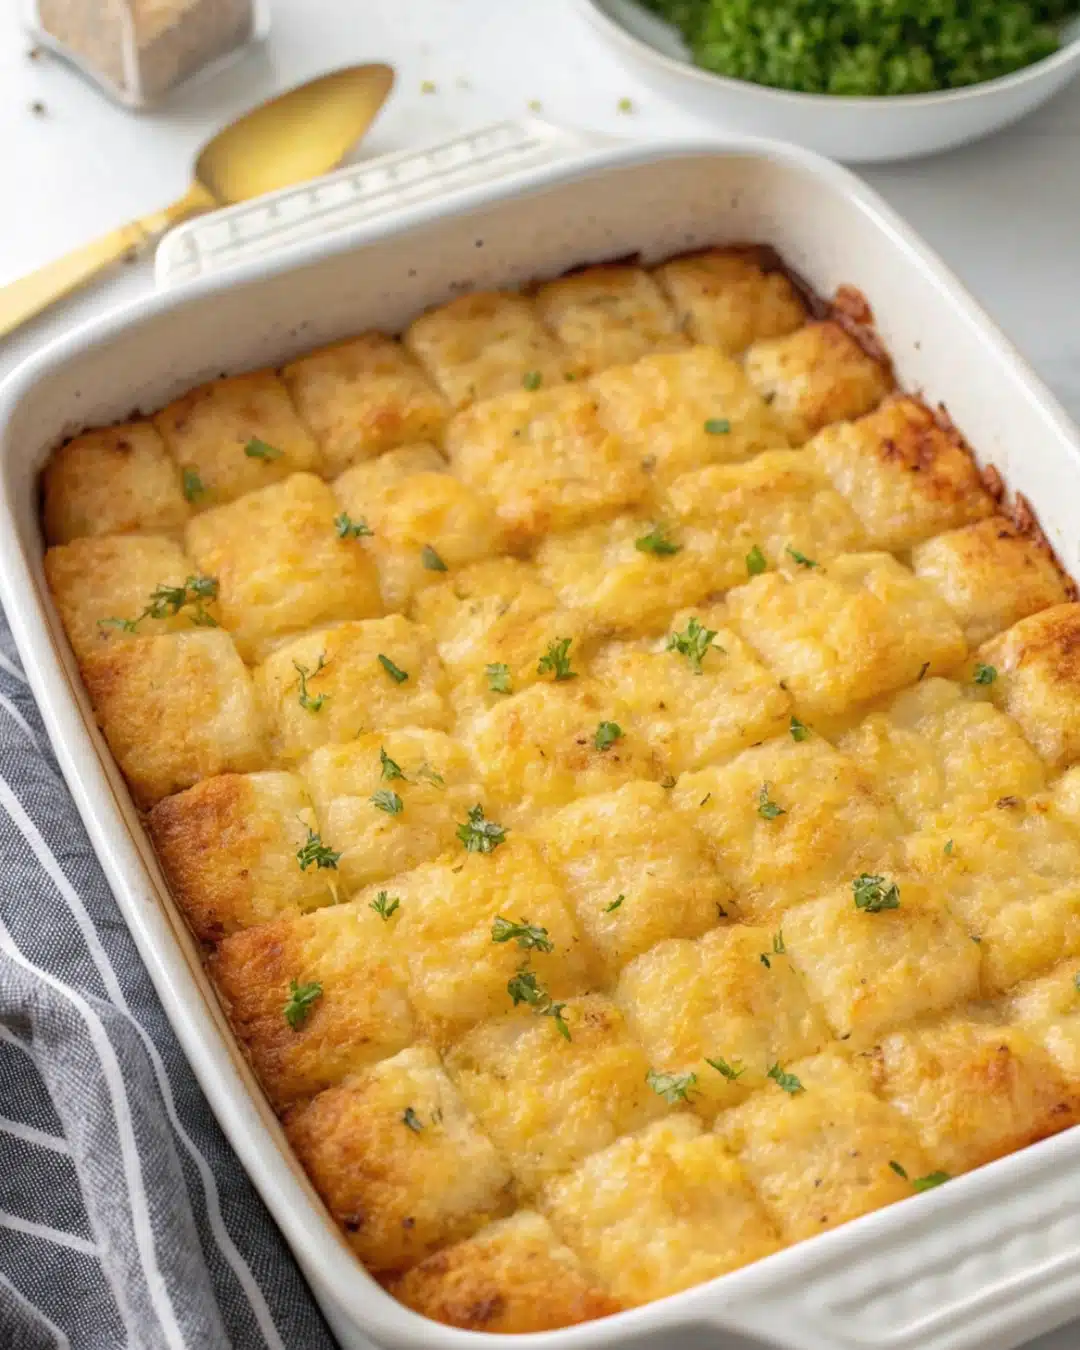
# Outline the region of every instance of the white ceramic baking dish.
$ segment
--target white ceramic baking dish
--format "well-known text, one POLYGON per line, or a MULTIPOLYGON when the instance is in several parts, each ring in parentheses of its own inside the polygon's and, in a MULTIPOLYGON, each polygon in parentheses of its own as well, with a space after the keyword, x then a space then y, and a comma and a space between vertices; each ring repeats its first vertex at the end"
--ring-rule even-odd
MULTIPOLYGON (((50 447, 67 432, 156 406, 206 377, 288 359, 314 345, 374 325, 396 330, 423 307, 465 289, 522 282, 585 261, 640 252, 650 260, 711 241, 768 241, 823 294, 845 281, 865 290, 904 384, 944 400, 981 455, 1031 500, 1065 566, 1080 574, 1080 438, 1062 410, 949 273, 875 195, 847 172, 794 148, 738 139, 649 146, 587 143, 536 124, 507 124, 417 155, 345 171, 328 181, 223 216, 178 237, 161 256, 164 277, 203 274, 74 332, 27 362, 0 390, 0 593, 63 770, 161 998, 218 1118, 288 1240, 343 1346, 437 1350, 521 1346, 522 1338, 485 1336, 438 1327, 397 1305, 359 1268, 304 1180, 227 1030, 183 924, 170 901, 122 782, 96 730, 43 580, 35 476, 50 447), (305 203, 342 228, 311 241, 305 203), (274 253, 284 230, 294 242, 274 253)), ((526 1339, 539 1350, 591 1350, 619 1346, 745 1350, 762 1343, 797 1350, 1008 1350, 1080 1313, 1080 1130, 1073 1131, 679 1296, 606 1320, 526 1339)))

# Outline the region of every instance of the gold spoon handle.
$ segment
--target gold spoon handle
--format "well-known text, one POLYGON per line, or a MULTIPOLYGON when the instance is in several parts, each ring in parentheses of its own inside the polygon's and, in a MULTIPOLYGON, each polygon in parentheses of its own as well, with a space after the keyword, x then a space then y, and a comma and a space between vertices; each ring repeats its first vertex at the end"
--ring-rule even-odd
POLYGON ((166 208, 112 231, 0 289, 0 337, 5 336, 64 296, 86 283, 105 268, 133 252, 139 252, 172 225, 194 214, 211 209, 218 204, 208 190, 196 182, 185 196, 166 208))

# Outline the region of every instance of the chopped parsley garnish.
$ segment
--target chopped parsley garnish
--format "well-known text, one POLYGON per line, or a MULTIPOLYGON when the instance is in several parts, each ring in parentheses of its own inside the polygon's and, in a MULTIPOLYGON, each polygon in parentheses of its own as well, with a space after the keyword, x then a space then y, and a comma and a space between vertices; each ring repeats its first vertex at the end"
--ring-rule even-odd
POLYGON ((522 950, 536 950, 548 953, 554 951, 554 944, 549 937, 546 928, 530 924, 525 917, 516 923, 497 914, 492 925, 492 941, 496 943, 506 943, 514 940, 522 950))
POLYGON ((97 620, 100 627, 113 627, 132 634, 137 632, 139 624, 148 618, 155 619, 174 617, 187 607, 193 607, 188 617, 195 626, 206 627, 217 627, 217 621, 205 610, 205 602, 216 598, 218 591, 217 578, 196 574, 187 577, 182 586, 158 585, 149 597, 147 605, 139 615, 132 619, 112 617, 97 620))
POLYGON ((553 673, 555 681, 561 681, 576 678, 578 673, 571 669, 571 659, 569 655, 569 649, 572 643, 573 638, 561 638, 550 642, 546 652, 539 660, 537 670, 540 675, 549 671, 553 673))
POLYGON ((318 869, 327 869, 336 870, 341 853, 332 850, 322 842, 320 834, 308 827, 307 840, 297 852, 296 857, 302 871, 306 871, 309 867, 314 866, 318 869))
POLYGON ((505 841, 506 829, 494 822, 486 820, 482 806, 478 804, 469 810, 467 823, 459 825, 456 833, 458 838, 463 844, 467 852, 475 852, 488 854, 505 841))
POLYGON ((782 1090, 791 1095, 795 1095, 805 1090, 803 1085, 797 1076, 783 1071, 778 1063, 774 1063, 768 1070, 766 1076, 775 1082, 782 1090))
POLYGON ((696 617, 690 617, 685 631, 669 634, 666 650, 678 652, 689 660, 695 674, 702 674, 702 660, 712 646, 713 640, 716 636, 716 631, 705 628, 696 617))
POLYGON ((380 653, 377 658, 379 662, 390 677, 397 683, 403 683, 409 678, 407 673, 396 665, 390 658, 380 653))
POLYGON ((944 853, 947 855, 952 855, 954 848, 954 841, 950 838, 944 846, 944 853))
POLYGON ((615 900, 604 907, 603 913, 610 913, 619 909, 625 900, 625 895, 620 893, 615 900))
POLYGON ((944 1171, 936 1171, 922 1177, 913 1179, 911 1184, 914 1190, 920 1193, 937 1187, 951 1180, 951 1175, 944 1171))
POLYGON ((872 913, 900 908, 900 893, 896 882, 886 885, 885 879, 882 875, 861 874, 851 882, 856 908, 872 913))
POLYGON ((687 1103, 696 1086, 697 1080, 695 1073, 681 1074, 660 1073, 650 1067, 646 1075, 646 1084, 669 1104, 674 1105, 681 1101, 687 1103))
POLYGON ((810 732, 808 727, 804 724, 794 715, 792 715, 789 724, 789 728, 792 739, 796 742, 802 742, 808 739, 810 732))
POLYGON ((996 680, 998 672, 994 666, 978 662, 975 666, 973 676, 974 683, 987 686, 992 684, 996 680))
MULTIPOLYGON (((772 944, 772 955, 786 955, 786 948, 783 937, 782 928, 777 933, 773 935, 772 944)), ((767 969, 771 969, 771 962, 770 955, 766 953, 761 953, 759 958, 761 962, 767 969)))
POLYGON ((402 1117, 402 1123, 412 1131, 418 1133, 422 1131, 424 1127, 418 1116, 412 1107, 408 1106, 405 1110, 402 1117))
POLYGON ((380 747, 381 778, 385 781, 401 780, 406 781, 406 777, 401 768, 386 752, 384 747, 380 747))
POLYGON ((542 383, 542 372, 534 370, 525 373, 522 379, 523 388, 527 391, 533 392, 539 389, 542 383))
POLYGON ((558 1031, 567 1041, 571 1040, 570 1029, 563 1015, 564 1003, 555 1003, 548 992, 541 987, 534 973, 523 966, 507 984, 507 990, 515 1007, 523 1003, 533 1008, 537 1015, 552 1017, 558 1031))
POLYGON ((728 434, 731 429, 731 425, 730 420, 723 418, 712 418, 705 421, 704 425, 704 429, 707 434, 714 435, 719 435, 728 434))
POLYGON ((200 475, 195 469, 186 466, 182 472, 182 488, 185 499, 190 503, 194 503, 197 499, 205 493, 205 488, 200 475))
POLYGON ((767 570, 767 559, 759 546, 755 544, 747 554, 745 560, 747 571, 750 576, 762 574, 767 570))
POLYGON ((293 1030, 298 1030, 308 1016, 314 1003, 322 994, 322 986, 317 982, 301 984, 294 979, 289 984, 289 996, 284 1006, 283 1012, 286 1021, 293 1030))
POLYGON ((353 521, 347 512, 343 511, 334 518, 335 529, 338 536, 343 539, 366 537, 371 537, 374 533, 363 519, 353 521))
POLYGON ((247 457, 269 461, 274 461, 281 457, 283 453, 280 449, 275 447, 258 437, 251 437, 244 447, 244 453, 247 457))
POLYGON ((445 786, 445 779, 439 772, 426 763, 423 763, 416 772, 416 779, 428 782, 440 788, 445 786))
POLYGON ((512 692, 509 666, 504 663, 492 663, 485 666, 485 675, 487 679, 489 690, 497 693, 508 694, 512 692))
POLYGON ((787 812, 769 797, 769 783, 763 783, 758 794, 758 800, 757 811, 760 817, 767 820, 772 820, 787 812))
POLYGON ((325 653, 319 655, 316 667, 312 671, 293 660, 293 665, 298 674, 298 684, 299 690, 298 701, 301 707, 310 712, 317 713, 326 702, 326 694, 320 694, 312 697, 308 689, 308 681, 314 679, 327 665, 325 653))
POLYGON ((819 568, 820 564, 799 551, 789 546, 786 551, 792 558, 797 565, 809 569, 819 568))
POLYGON ((394 791, 387 789, 379 789, 370 798, 371 803, 378 809, 390 815, 399 815, 403 809, 403 802, 401 797, 394 791))
POLYGON ((390 897, 387 891, 383 890, 378 892, 376 899, 369 903, 369 907, 385 921, 389 920, 400 907, 400 897, 390 897))
POLYGON ((621 728, 616 722, 602 721, 598 725, 594 737, 594 747, 600 751, 605 751, 611 748, 624 734, 621 728))
POLYGON ((1074 977, 1074 986, 1079 993, 1080 991, 1080 971, 1078 971, 1074 977))
POLYGON ((746 1072, 745 1067, 737 1060, 730 1063, 720 1056, 714 1059, 705 1056, 705 1062, 715 1069, 728 1081, 734 1082, 746 1072))
POLYGON ((675 543, 668 535, 666 527, 662 525, 657 525, 649 532, 635 540, 635 549, 640 552, 652 554, 658 556, 669 556, 674 555, 681 551, 681 546, 675 543))
POLYGON ((432 545, 426 543, 421 551, 421 559, 423 567, 427 570, 439 572, 447 572, 449 568, 432 545))
POLYGON ((937 1171, 918 1178, 911 1179, 905 1168, 897 1161, 891 1160, 888 1165, 895 1173, 903 1179, 909 1181, 914 1191, 920 1193, 937 1187, 951 1180, 951 1175, 943 1171, 937 1171))

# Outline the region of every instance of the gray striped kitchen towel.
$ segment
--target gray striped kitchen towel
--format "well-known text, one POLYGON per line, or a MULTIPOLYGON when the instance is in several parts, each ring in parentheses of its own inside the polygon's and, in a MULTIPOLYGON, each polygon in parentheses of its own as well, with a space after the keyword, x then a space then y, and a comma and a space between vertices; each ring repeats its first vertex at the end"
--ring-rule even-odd
POLYGON ((330 1350, 334 1343, 287 1248, 217 1126, 159 1004, 58 769, 7 628, 0 622, 0 1350, 330 1350))

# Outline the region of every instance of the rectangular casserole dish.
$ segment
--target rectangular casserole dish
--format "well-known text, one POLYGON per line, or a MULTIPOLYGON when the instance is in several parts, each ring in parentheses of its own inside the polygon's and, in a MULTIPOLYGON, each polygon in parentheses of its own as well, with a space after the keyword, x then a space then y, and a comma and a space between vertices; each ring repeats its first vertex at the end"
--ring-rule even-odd
MULTIPOLYGON (((520 283, 582 262, 639 252, 649 261, 707 243, 752 239, 768 242, 823 295, 845 282, 866 292, 902 385, 944 402, 982 458, 1029 499, 1067 572, 1080 572, 1080 543, 1066 481, 1079 462, 1080 440, 1063 412, 948 273, 873 194, 842 170, 795 149, 738 139, 646 147, 588 144, 533 126, 494 128, 418 156, 397 157, 214 219, 180 235, 163 251, 159 275, 179 288, 77 331, 26 364, 0 391, 1 596, 68 782, 161 997, 219 1119, 295 1252, 343 1345, 368 1346, 367 1334, 386 1346, 465 1346, 478 1336, 429 1323, 394 1302, 357 1266, 304 1180, 225 1025, 185 926, 173 906, 120 776, 98 733, 42 578, 35 477, 49 449, 66 434, 152 408, 208 377, 274 363, 364 327, 400 328, 419 310, 463 290, 520 283), (305 243, 312 209, 339 232, 305 243)), ((772 1344, 803 1350, 884 1347, 897 1350, 1006 1350, 1080 1313, 1080 1201, 1068 1194, 1067 1177, 1080 1161, 1080 1133, 1072 1131, 959 1179, 946 1188, 865 1218, 705 1286, 614 1318, 529 1339, 546 1346, 772 1344)), ((483 1336, 484 1342, 519 1343, 521 1338, 483 1336)))

